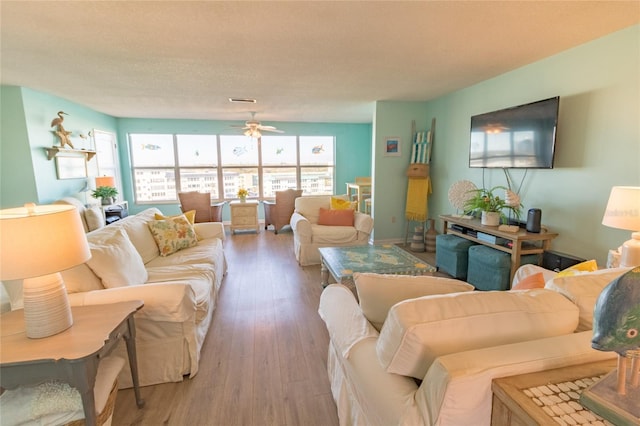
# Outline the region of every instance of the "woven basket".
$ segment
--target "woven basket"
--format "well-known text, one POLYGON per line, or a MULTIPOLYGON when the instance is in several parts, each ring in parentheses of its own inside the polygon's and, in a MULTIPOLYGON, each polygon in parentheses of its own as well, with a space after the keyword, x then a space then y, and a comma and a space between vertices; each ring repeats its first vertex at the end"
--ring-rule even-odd
MULTIPOLYGON (((107 399, 104 409, 97 415, 96 424, 98 426, 104 425, 107 421, 113 414, 118 391, 118 383, 116 378, 113 384, 112 388, 107 399)), ((68 423, 64 426, 85 426, 85 419, 79 419, 68 423)))

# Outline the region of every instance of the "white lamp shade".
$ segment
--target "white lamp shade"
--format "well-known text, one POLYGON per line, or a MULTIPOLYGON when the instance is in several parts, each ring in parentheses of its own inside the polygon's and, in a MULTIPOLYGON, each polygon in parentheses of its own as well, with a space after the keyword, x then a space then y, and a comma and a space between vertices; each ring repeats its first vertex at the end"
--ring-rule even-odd
POLYGON ((622 186, 614 186, 611 191, 608 203, 603 217, 602 224, 614 228, 635 231, 640 231, 640 187, 622 186))
POLYGON ((74 206, 66 205, 53 205, 37 206, 33 204, 28 204, 21 208, 0 210, 0 280, 24 279, 23 284, 25 331, 28 338, 44 338, 61 332, 71 327, 73 320, 63 280, 59 272, 85 262, 91 257, 90 251, 79 214, 74 206))
POLYGON ((91 256, 90 251, 79 214, 74 206, 62 205, 31 205, 27 207, 0 210, 0 279, 5 280, 31 278, 58 272, 72 267, 87 261, 91 256))
MULTIPOLYGON (((607 226, 619 229, 635 231, 640 231, 640 187, 622 186, 616 186, 612 188, 602 223, 607 226)), ((620 266, 627 267, 640 266, 640 232, 632 232, 632 238, 622 244, 620 252, 620 266)))

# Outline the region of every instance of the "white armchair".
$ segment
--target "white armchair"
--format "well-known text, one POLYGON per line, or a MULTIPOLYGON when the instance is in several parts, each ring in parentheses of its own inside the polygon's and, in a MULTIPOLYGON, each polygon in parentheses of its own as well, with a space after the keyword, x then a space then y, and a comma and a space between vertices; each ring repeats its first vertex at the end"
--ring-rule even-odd
POLYGON ((318 221, 320 213, 320 208, 331 209, 331 196, 327 195, 321 196, 303 196, 295 199, 295 211, 291 218, 290 224, 294 235, 294 250, 297 261, 302 266, 320 264, 320 256, 318 248, 325 247, 335 247, 364 245, 368 244, 370 235, 373 229, 373 220, 370 215, 354 211, 354 226, 337 226, 319 225, 318 221))

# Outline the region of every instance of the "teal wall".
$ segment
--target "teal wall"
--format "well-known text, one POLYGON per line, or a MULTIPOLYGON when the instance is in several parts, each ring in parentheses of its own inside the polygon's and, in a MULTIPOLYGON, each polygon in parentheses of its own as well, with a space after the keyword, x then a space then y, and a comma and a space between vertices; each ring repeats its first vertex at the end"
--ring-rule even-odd
POLYGON ((32 154, 29 144, 22 97, 22 89, 14 86, 1 86, 0 91, 0 207, 13 207, 22 205, 26 202, 38 200, 35 176, 31 160, 32 154))
POLYGON ((379 241, 397 239, 405 236, 407 224, 404 218, 406 202, 407 186, 406 170, 409 164, 412 146, 412 121, 415 121, 416 131, 423 131, 430 128, 432 117, 428 116, 425 102, 402 102, 382 101, 376 103, 374 124, 375 146, 373 154, 373 215, 375 219, 374 240, 379 241), (400 141, 400 156, 385 156, 386 141, 387 137, 398 137, 400 141))
MULTIPOLYGON (((447 194, 451 184, 461 179, 471 180, 478 186, 506 185, 503 170, 485 170, 468 168, 468 157, 470 117, 476 114, 560 95, 560 107, 555 168, 550 170, 514 170, 510 172, 517 186, 522 181, 521 195, 525 214, 529 208, 541 208, 543 225, 560 234, 551 248, 586 258, 594 258, 604 267, 608 250, 617 247, 630 237, 630 232, 604 227, 601 222, 611 187, 615 185, 640 186, 640 26, 637 25, 426 103, 423 108, 402 106, 402 112, 392 103, 379 103, 374 128, 376 146, 380 145, 383 137, 395 131, 404 138, 410 121, 418 112, 425 120, 435 116, 437 120, 431 167, 433 194, 429 199, 430 217, 453 213, 447 194)), ((375 192, 381 194, 378 180, 380 168, 388 169, 390 181, 384 183, 385 203, 381 208, 374 198, 376 221, 376 238, 404 238, 399 225, 389 226, 389 215, 404 212, 403 199, 396 194, 390 204, 386 199, 388 190, 394 186, 400 190, 406 186, 406 178, 400 173, 408 163, 408 157, 403 153, 403 165, 395 164, 395 158, 385 158, 376 150, 374 170, 376 178, 375 192)), ((437 221, 439 232, 443 223, 437 221)))
POLYGON ((68 113, 63 124, 67 131, 72 131, 71 140, 77 148, 83 147, 83 140, 77 136, 81 133, 87 134, 94 129, 116 132, 116 119, 107 115, 99 113, 88 108, 58 97, 29 89, 10 86, 2 86, 2 139, 0 143, 2 151, 2 169, 0 173, 2 183, 1 208, 20 206, 27 202, 35 202, 39 204, 46 204, 65 196, 76 196, 81 199, 82 194, 77 193, 85 186, 86 178, 57 180, 55 160, 48 160, 44 148, 59 144, 57 137, 52 133, 51 122, 60 110, 68 113))
MULTIPOLYGON (((321 136, 334 136, 336 140, 335 154, 336 160, 336 176, 334 192, 339 193, 346 193, 346 182, 352 182, 356 176, 369 176, 371 172, 371 124, 315 123, 268 122, 289 135, 321 136)), ((236 130, 229 127, 233 124, 237 126, 238 121, 172 120, 121 118, 118 122, 118 135, 121 167, 123 171, 124 194, 126 199, 133 200, 133 188, 130 175, 127 171, 131 166, 128 144, 128 133, 170 133, 193 134, 237 134, 236 130)), ((179 213, 179 204, 160 204, 155 206, 167 214, 179 213)), ((130 206, 133 213, 150 206, 149 205, 130 206)), ((223 210, 223 220, 229 220, 229 211, 228 207, 223 210)), ((260 216, 263 217, 263 209, 259 208, 260 216)))

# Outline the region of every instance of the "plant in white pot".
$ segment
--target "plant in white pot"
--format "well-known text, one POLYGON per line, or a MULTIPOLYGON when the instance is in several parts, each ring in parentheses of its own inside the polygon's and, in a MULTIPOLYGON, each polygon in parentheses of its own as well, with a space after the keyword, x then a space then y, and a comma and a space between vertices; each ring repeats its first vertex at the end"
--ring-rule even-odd
POLYGON ((96 199, 100 198, 102 205, 109 205, 115 203, 115 198, 118 193, 117 189, 113 187, 109 186, 101 186, 92 191, 92 197, 96 198, 96 199))
POLYGON ((512 212, 518 220, 520 216, 520 205, 519 198, 507 188, 502 186, 497 186, 490 189, 483 188, 470 191, 471 197, 465 202, 464 209, 465 212, 482 212, 481 224, 488 226, 497 226, 507 218, 504 211, 512 212), (494 193, 499 190, 503 190, 507 195, 504 199, 494 193))

